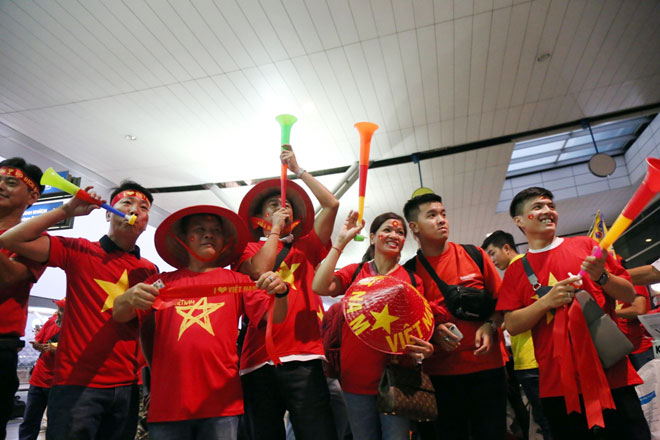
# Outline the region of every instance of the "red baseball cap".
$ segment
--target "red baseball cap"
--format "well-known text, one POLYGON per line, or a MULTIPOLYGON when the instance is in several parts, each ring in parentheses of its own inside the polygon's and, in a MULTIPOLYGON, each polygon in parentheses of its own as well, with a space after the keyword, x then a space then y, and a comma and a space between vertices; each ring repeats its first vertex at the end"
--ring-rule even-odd
POLYGON ((370 347, 379 351, 392 354, 402 354, 411 335, 428 341, 433 334, 434 320, 430 306, 425 297, 411 285, 399 279, 389 276, 375 276, 365 278, 353 283, 342 299, 343 310, 346 323, 357 338, 370 347))
MULTIPOLYGON (((259 211, 265 199, 280 194, 280 179, 269 179, 256 184, 245 196, 241 202, 238 213, 248 226, 252 236, 252 241, 258 241, 261 236, 259 228, 253 228, 250 223, 250 218, 260 215, 259 211)), ((299 226, 293 229, 293 233, 296 238, 302 237, 307 234, 312 230, 314 222, 314 211, 312 202, 305 190, 298 184, 289 180, 286 184, 286 197, 290 202, 293 208, 294 220, 298 220, 301 222, 299 226)))
POLYGON ((243 220, 233 211, 218 206, 208 205, 196 205, 176 211, 165 219, 158 227, 155 234, 155 244, 158 254, 169 264, 177 268, 187 268, 190 254, 176 239, 184 232, 181 227, 181 220, 185 217, 197 214, 209 214, 221 218, 224 240, 226 248, 218 257, 217 263, 219 267, 225 267, 237 259, 246 246, 249 233, 243 220))
POLYGON ((64 309, 65 305, 65 298, 58 300, 53 300, 53 301, 58 308, 60 308, 64 309))

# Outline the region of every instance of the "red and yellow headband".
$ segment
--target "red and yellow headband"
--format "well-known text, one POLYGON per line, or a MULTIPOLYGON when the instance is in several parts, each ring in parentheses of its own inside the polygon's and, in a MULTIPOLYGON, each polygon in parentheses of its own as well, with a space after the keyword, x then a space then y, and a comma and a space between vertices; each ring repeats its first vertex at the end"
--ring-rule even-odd
POLYGON ((150 207, 150 202, 146 195, 139 191, 133 190, 124 190, 117 194, 111 201, 110 206, 114 206, 117 202, 126 197, 133 197, 147 202, 150 207))
POLYGON ((5 166, 1 166, 0 169, 0 175, 4 175, 13 177, 23 182, 30 190, 40 192, 39 186, 29 177, 21 170, 17 168, 5 166))

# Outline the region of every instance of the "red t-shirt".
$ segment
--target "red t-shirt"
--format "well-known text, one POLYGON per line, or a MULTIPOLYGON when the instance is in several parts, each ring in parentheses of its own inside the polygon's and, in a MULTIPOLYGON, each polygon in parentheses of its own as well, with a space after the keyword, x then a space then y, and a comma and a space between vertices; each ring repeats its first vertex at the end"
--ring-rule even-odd
MULTIPOLYGON (((618 326, 629 339, 632 343, 634 348, 632 354, 636 354, 644 352, 653 346, 652 338, 647 333, 644 327, 637 318, 630 319, 618 318, 618 326)), ((651 310, 649 294, 645 286, 634 286, 636 294, 645 298, 647 307, 647 312, 651 310)), ((624 303, 617 300, 616 303, 616 309, 626 308, 630 306, 630 303, 624 303)))
MULTIPOLYGON (((313 229, 309 234, 294 241, 290 250, 277 272, 283 280, 290 283, 291 287, 288 297, 289 305, 285 322, 273 325, 273 339, 281 361, 294 360, 296 356, 304 356, 313 355, 323 359, 324 351, 320 331, 320 326, 324 311, 321 299, 313 291, 311 287, 316 265, 324 258, 330 245, 323 245, 313 229)), ((251 371, 269 362, 265 347, 265 323, 249 321, 241 358, 241 375, 251 371)), ((264 241, 248 243, 236 267, 255 255, 263 246, 264 241)), ((283 248, 279 242, 277 252, 283 248)))
MULTIPOLYGON (((139 311, 140 322, 149 314, 155 314, 150 404, 148 414, 148 422, 163 422, 236 415, 243 414, 243 403, 240 379, 238 373, 238 359, 236 343, 238 332, 238 319, 245 312, 250 320, 259 321, 267 309, 271 298, 263 291, 255 291, 244 294, 237 293, 200 298, 180 299, 174 306, 158 311, 139 311)), ((253 282, 249 277, 226 269, 219 268, 208 272, 199 273, 184 269, 152 276, 146 282, 150 284, 160 278, 167 287, 188 287, 192 290, 199 285, 253 282)))
MULTIPOLYGON (((116 322, 112 317, 112 308, 115 298, 131 287, 157 272, 155 265, 144 258, 139 258, 134 254, 115 249, 106 252, 100 242, 91 242, 85 239, 52 236, 48 265, 63 268, 67 277, 66 305, 56 359, 56 367, 53 385, 76 385, 97 388, 108 388, 136 383, 138 320, 123 324, 116 322)), ((107 236, 102 239, 106 244, 107 236)))
MULTIPOLYGON (((385 363, 390 355, 376 350, 366 345, 355 336, 345 321, 342 330, 342 338, 340 351, 341 377, 342 389, 351 393, 358 394, 375 395, 378 391, 378 386, 385 363)), ((352 282, 352 277, 359 264, 351 264, 334 273, 341 282, 342 286, 339 290, 339 295, 344 294, 353 282, 368 277, 378 275, 374 270, 371 264, 366 263, 352 282)), ((388 275, 411 284, 410 274, 401 266, 388 275)), ((414 274, 416 281, 416 288, 423 294, 422 280, 414 274)))
MULTIPOLYGON (((584 259, 591 254, 593 247, 598 244, 588 237, 573 237, 569 238, 557 238, 549 248, 539 252, 528 252, 527 258, 541 284, 550 286, 569 277, 568 273, 578 273, 584 259)), ((536 359, 539 365, 540 379, 540 397, 553 397, 561 395, 560 366, 552 357, 554 315, 549 312, 532 328, 536 359)), ((538 299, 524 271, 522 260, 517 260, 508 267, 499 294, 497 309, 504 311, 514 311, 528 306, 538 299)), ((643 383, 626 357, 604 372, 612 389, 616 388, 643 383)), ((588 277, 584 277, 582 289, 590 293, 602 309, 614 319, 615 300, 604 294, 601 288, 588 277)), ((608 256, 606 266, 610 273, 631 280, 621 265, 608 256)))
MULTIPOLYGON (((39 357, 34 367, 29 381, 30 385, 45 388, 51 388, 53 377, 53 372, 55 364, 55 356, 56 352, 42 352, 39 357)), ((53 314, 44 324, 35 337, 35 341, 41 344, 47 343, 60 332, 60 327, 56 324, 57 314, 53 314)))
MULTIPOLYGON (((0 335, 24 336, 27 318, 29 293, 32 286, 39 278, 45 269, 44 265, 21 257, 4 249, 0 249, 1 252, 8 257, 24 264, 32 275, 31 279, 26 280, 11 286, 0 288, 0 322, 0 335)), ((7 230, 1 230, 0 235, 6 231, 7 230)))
MULTIPOLYGON (((486 355, 474 356, 476 331, 484 322, 467 321, 456 318, 447 311, 443 315, 456 325, 464 337, 456 350, 449 352, 437 346, 432 357, 424 361, 424 371, 431 375, 454 375, 467 374, 496 368, 504 366, 506 359, 505 349, 500 330, 492 342, 491 348, 486 355)), ((478 266, 461 245, 449 242, 447 250, 439 256, 426 258, 435 270, 439 277, 449 285, 459 285, 487 290, 496 298, 501 282, 499 275, 488 255, 479 247, 484 263, 483 275, 478 266)), ((446 310, 444 298, 437 285, 418 259, 416 263, 416 272, 423 281, 425 297, 431 302, 436 302, 442 308, 446 310)), ((436 315, 437 323, 443 321, 436 315)))

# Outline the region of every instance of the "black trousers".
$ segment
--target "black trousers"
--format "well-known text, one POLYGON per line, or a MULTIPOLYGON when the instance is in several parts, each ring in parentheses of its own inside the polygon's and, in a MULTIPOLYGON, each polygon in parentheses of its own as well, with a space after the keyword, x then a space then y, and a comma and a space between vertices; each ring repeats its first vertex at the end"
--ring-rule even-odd
POLYGON ((605 410, 603 413, 605 428, 595 427, 589 431, 587 423, 582 396, 580 396, 580 402, 582 414, 575 413, 567 414, 564 398, 560 397, 541 398, 541 402, 546 416, 549 422, 552 433, 553 439, 580 440, 590 439, 605 440, 651 440, 649 428, 643 413, 639 399, 633 386, 628 386, 611 390, 613 399, 617 410, 605 410))
POLYGON ((36 440, 40 431, 42 418, 47 406, 49 392, 51 388, 46 388, 30 385, 28 392, 27 401, 22 423, 19 428, 19 440, 36 440))
POLYGON ((435 423, 435 435, 437 440, 504 440, 506 431, 506 410, 507 386, 505 369, 504 367, 461 375, 439 376, 430 376, 435 390, 439 416, 435 423))
POLYGON ((6 435, 6 426, 11 416, 14 403, 14 397, 19 385, 19 381, 17 375, 17 371, 18 353, 16 348, 0 348, 0 439, 5 439, 6 435))
POLYGON ((297 440, 336 440, 337 436, 331 408, 328 387, 323 371, 321 360, 297 361, 286 362, 277 367, 266 365, 241 377, 243 388, 246 425, 250 439, 257 440, 285 440, 285 433, 283 419, 284 413, 288 409, 294 433, 297 440))

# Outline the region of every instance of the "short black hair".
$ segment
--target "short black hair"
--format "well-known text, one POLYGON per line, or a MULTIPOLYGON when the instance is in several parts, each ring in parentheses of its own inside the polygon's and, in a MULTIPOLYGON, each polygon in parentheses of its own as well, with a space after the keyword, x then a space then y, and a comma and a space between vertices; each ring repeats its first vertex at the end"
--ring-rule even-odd
POLYGON ((180 229, 179 233, 186 234, 187 230, 190 225, 191 221, 194 217, 200 216, 207 217, 212 217, 218 220, 220 224, 223 229, 224 234, 224 225, 222 217, 216 214, 200 212, 200 213, 191 214, 183 217, 180 221, 180 229))
POLYGON ((154 203, 153 202, 153 197, 150 191, 146 188, 134 181, 130 180, 123 180, 118 187, 114 188, 110 196, 110 201, 118 194, 124 191, 128 190, 132 190, 140 192, 146 196, 150 204, 154 203))
POLYGON ((486 238, 481 246, 485 250, 490 244, 497 248, 503 248, 505 244, 509 245, 513 251, 518 252, 515 242, 513 238, 512 234, 506 232, 501 230, 497 230, 492 233, 486 238))
POLYGON ((528 200, 533 198, 544 197, 553 200, 554 196, 551 191, 544 188, 538 187, 531 187, 517 193, 511 202, 509 210, 510 216, 513 218, 517 216, 522 214, 522 207, 528 200))
POLYGON ((415 197, 407 201, 403 209, 405 218, 409 222, 417 220, 419 213, 419 207, 424 204, 428 203, 437 202, 442 203, 442 199, 439 195, 432 193, 428 193, 415 197))
POLYGON ((27 163, 23 158, 19 157, 13 157, 0 162, 0 167, 4 167, 3 166, 16 168, 20 170, 30 178, 37 186, 39 193, 42 194, 45 187, 40 183, 43 173, 41 169, 37 166, 32 164, 27 163))

